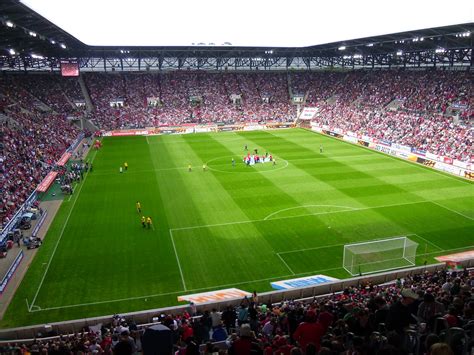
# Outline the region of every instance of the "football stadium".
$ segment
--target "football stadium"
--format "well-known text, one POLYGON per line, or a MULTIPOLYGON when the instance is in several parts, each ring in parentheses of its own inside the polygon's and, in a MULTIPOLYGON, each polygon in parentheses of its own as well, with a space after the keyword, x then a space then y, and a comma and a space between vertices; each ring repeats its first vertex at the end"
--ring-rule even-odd
POLYGON ((303 0, 297 18, 263 2, 242 2, 239 7, 211 10, 212 2, 173 4, 139 1, 135 4, 84 1, 75 5, 72 1, 6 0, 0 4, 0 120, 1 124, 0 353, 13 354, 279 354, 471 354, 474 347, 474 208, 473 5, 466 0, 448 9, 402 1, 398 9, 379 9, 371 2, 344 2, 340 9, 303 0))

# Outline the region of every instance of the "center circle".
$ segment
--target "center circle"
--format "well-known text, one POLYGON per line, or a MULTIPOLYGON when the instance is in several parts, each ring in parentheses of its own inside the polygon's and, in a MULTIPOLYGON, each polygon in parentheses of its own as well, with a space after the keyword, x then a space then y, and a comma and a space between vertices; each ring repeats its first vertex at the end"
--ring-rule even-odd
POLYGON ((214 158, 207 161, 206 164, 209 170, 226 173, 263 173, 275 171, 283 169, 288 166, 288 162, 285 160, 276 158, 276 165, 272 162, 256 163, 253 165, 247 165, 244 161, 244 156, 232 155, 227 156, 223 156, 214 158), (234 159, 234 163, 232 163, 232 159, 234 159))

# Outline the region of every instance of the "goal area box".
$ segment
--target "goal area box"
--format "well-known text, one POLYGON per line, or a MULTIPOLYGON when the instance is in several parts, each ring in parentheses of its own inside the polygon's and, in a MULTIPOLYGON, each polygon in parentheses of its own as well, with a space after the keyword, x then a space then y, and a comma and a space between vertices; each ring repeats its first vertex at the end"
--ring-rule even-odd
POLYGON ((384 239, 345 245, 343 253, 343 267, 350 275, 354 276, 367 274, 386 271, 401 268, 414 266, 418 244, 406 237, 397 237, 395 238, 384 239))

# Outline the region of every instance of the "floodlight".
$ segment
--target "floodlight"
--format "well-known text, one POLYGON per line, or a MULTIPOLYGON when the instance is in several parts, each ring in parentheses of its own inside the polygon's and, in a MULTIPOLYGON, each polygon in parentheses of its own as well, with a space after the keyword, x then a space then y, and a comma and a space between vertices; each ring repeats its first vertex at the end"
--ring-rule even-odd
POLYGON ((5 21, 7 22, 5 23, 7 27, 13 28, 14 26, 13 22, 9 21, 5 21))
POLYGON ((37 35, 35 32, 31 31, 29 31, 29 35, 33 37, 36 37, 37 35))
POLYGON ((60 47, 64 49, 66 49, 67 48, 65 44, 60 44, 60 47))
POLYGON ((400 50, 396 52, 397 57, 398 56, 402 56, 403 55, 403 51, 400 50))
POLYGON ((32 52, 31 56, 32 58, 37 59, 44 59, 44 57, 40 55, 34 54, 32 52))
POLYGON ((9 49, 10 56, 11 55, 15 55, 16 53, 14 49, 9 49))
POLYGON ((346 46, 341 46, 337 49, 341 51, 342 51, 346 49, 346 46))

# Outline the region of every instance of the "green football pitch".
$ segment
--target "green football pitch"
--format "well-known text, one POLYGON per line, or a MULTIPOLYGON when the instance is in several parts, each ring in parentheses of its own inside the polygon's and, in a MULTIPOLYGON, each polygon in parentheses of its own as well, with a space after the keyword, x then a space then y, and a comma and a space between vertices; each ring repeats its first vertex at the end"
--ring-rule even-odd
POLYGON ((284 130, 141 137, 104 138, 102 149, 90 153, 94 168, 77 188, 71 199, 64 202, 1 323, 5 327, 34 324, 156 308, 178 304, 177 296, 234 287, 249 291, 270 291, 270 282, 318 274, 347 279, 350 275, 342 268, 343 248, 346 244, 405 235, 418 244, 416 263, 435 262, 434 257, 474 248, 474 191, 472 183, 417 165, 301 129, 284 130), (245 145, 261 154, 267 152, 275 157, 277 162, 246 166, 242 161, 245 145), (152 217, 153 228, 142 228, 141 215, 152 217), (119 166, 128 162, 129 170, 119 174, 119 166), (134 206, 140 200, 143 212, 139 214, 134 206))

